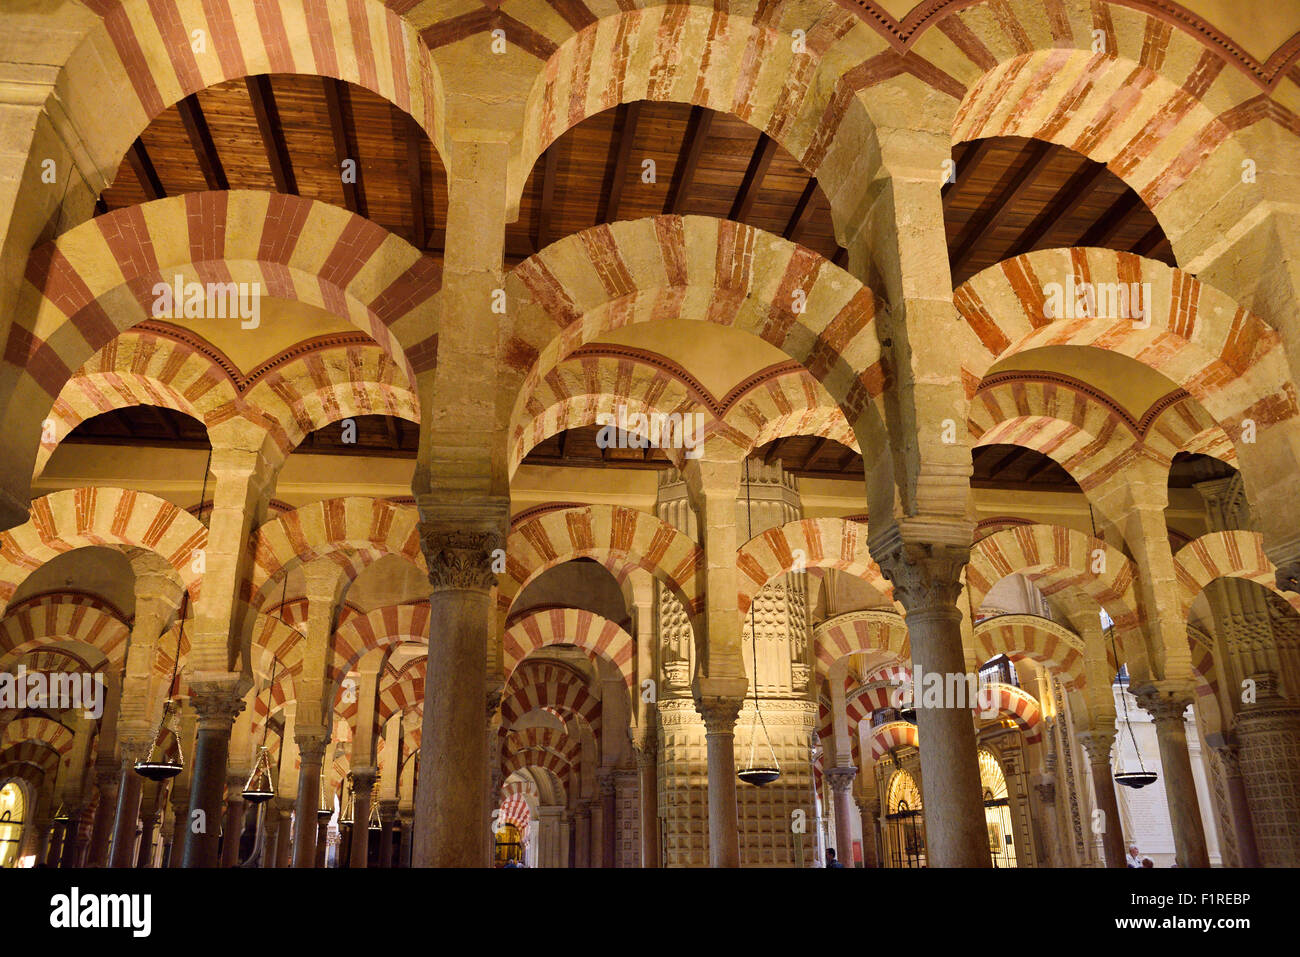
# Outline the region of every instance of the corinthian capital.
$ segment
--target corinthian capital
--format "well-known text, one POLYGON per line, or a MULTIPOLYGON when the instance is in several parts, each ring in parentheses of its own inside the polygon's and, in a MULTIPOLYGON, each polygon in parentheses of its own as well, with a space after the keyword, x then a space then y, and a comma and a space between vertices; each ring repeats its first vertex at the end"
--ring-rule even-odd
POLYGON ((499 532, 492 530, 460 530, 421 528, 421 547, 426 559, 430 584, 436 589, 461 589, 487 591, 496 585, 496 575, 493 571, 493 560, 496 555, 503 554, 504 538, 499 532))
POLYGON ((956 545, 909 542, 897 539, 877 558, 883 573, 893 584, 895 596, 909 613, 934 609, 954 608, 962 590, 961 573, 969 558, 970 548, 956 545))
POLYGON ((1176 721, 1182 722, 1186 708, 1192 704, 1193 698, 1191 690, 1180 683, 1172 682, 1155 682, 1143 687, 1131 690, 1139 705, 1150 714, 1156 723, 1176 721))

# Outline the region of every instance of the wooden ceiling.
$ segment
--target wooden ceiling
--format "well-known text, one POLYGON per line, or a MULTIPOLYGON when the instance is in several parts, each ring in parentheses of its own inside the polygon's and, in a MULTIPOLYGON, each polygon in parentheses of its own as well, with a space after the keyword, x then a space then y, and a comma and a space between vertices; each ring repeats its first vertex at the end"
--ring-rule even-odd
MULTIPOLYGON (((330 78, 276 74, 229 81, 189 96, 157 117, 139 137, 96 208, 100 213, 153 199, 208 189, 245 188, 293 193, 352 209, 441 259, 448 197, 445 170, 429 139, 411 118, 374 93, 330 78), (341 163, 357 159, 357 183, 343 182, 341 163)), ((637 102, 593 116, 561 136, 540 158, 523 186, 519 219, 505 230, 508 267, 547 245, 596 224, 664 213, 697 214, 735 219, 796 241, 843 265, 847 254, 835 242, 828 202, 815 180, 770 138, 731 115, 682 104, 637 102)), ((1138 196, 1104 166, 1062 147, 1034 140, 1005 137, 958 144, 953 151, 955 178, 941 192, 954 283, 1013 255, 1052 246, 1095 245, 1135 252, 1172 263, 1172 252, 1154 217, 1138 196)), ((135 407, 109 413, 81 425, 68 440, 140 444, 207 444, 198 422, 166 410, 135 407)), ((554 436, 532 451, 525 463, 595 467, 664 468, 669 462, 661 451, 598 449, 593 426, 554 436)), ((314 453, 413 456, 418 445, 415 426, 382 416, 357 417, 357 442, 342 443, 337 425, 309 436, 302 447, 314 453)), ((974 482, 1002 487, 1076 488, 1060 467, 1028 450, 996 447, 976 450, 974 482)), ((766 461, 782 460, 796 475, 862 478, 862 458, 839 444, 803 435, 771 442, 754 453, 766 461)))

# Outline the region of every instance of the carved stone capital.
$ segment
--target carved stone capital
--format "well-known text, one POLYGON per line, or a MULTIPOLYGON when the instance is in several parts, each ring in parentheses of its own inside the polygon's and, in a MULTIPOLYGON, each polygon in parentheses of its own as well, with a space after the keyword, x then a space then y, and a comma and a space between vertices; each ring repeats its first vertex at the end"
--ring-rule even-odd
POLYGON ((1181 721, 1187 708, 1192 704, 1193 696, 1190 689, 1178 682, 1154 682, 1139 688, 1130 690, 1141 707, 1150 714, 1156 724, 1181 721))
POLYGON ((295 729, 295 741, 298 747, 301 761, 305 763, 313 763, 318 766, 323 763, 324 753, 330 741, 330 736, 328 730, 321 728, 306 728, 300 727, 295 729))
POLYGON ((644 766, 655 762, 658 743, 658 737, 657 728, 648 721, 630 729, 630 735, 638 766, 644 766))
POLYGON ((743 703, 748 681, 744 678, 720 678, 698 677, 692 689, 696 708, 703 720, 708 734, 732 734, 743 703))
POLYGON ((895 598, 901 602, 909 614, 954 609, 962 590, 961 573, 969 560, 970 548, 947 544, 932 544, 894 540, 878 559, 883 575, 893 583, 895 598))
POLYGON ((826 771, 826 777, 835 793, 841 796, 850 794, 858 769, 851 767, 834 767, 826 771))
POLYGON ((1090 763, 1094 765, 1109 764, 1116 735, 1114 729, 1096 728, 1080 732, 1077 736, 1088 754, 1090 763))
POLYGON ((378 769, 372 766, 353 767, 350 773, 352 781, 353 794, 369 792, 373 787, 378 775, 378 769))
POLYGON ((197 727, 199 731, 224 731, 228 733, 236 717, 241 713, 245 706, 243 698, 233 691, 224 689, 214 689, 202 690, 191 688, 190 702, 197 716, 197 727))
POLYGON ((487 591, 496 585, 496 575, 492 569, 494 553, 504 549, 504 537, 496 530, 450 530, 443 528, 437 529, 421 525, 421 548, 425 557, 431 586, 436 589, 453 589, 487 591))

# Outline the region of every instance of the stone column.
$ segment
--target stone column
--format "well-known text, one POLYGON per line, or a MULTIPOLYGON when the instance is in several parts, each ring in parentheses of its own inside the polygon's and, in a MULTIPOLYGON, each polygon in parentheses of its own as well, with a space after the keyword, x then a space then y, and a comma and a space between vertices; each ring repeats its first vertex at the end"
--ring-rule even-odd
POLYGON ((746 683, 744 678, 729 681, 725 679, 697 679, 696 704, 706 728, 709 817, 709 858, 711 867, 739 867, 739 834, 736 792, 736 774, 734 736, 736 720, 743 705, 743 698, 734 691, 743 692, 746 683), (732 695, 722 694, 722 690, 732 690, 732 695))
POLYGON ((931 867, 990 867, 972 707, 974 702, 944 700, 937 708, 924 692, 926 680, 933 674, 948 686, 947 675, 967 676, 961 633, 962 614, 955 604, 961 592, 960 576, 970 550, 952 545, 904 542, 896 536, 889 546, 878 549, 882 569, 894 585, 894 595, 906 609, 916 690, 915 705, 918 731, 928 862, 931 867))
POLYGON ((1109 729, 1100 728, 1079 732, 1078 737, 1088 755, 1093 787, 1095 807, 1102 812, 1102 839, 1105 863, 1108 868, 1127 868, 1123 835, 1112 771, 1111 755, 1116 733, 1109 729))
POLYGON ((1255 702, 1243 707, 1237 717, 1236 728, 1242 777, 1258 847, 1260 863, 1266 867, 1300 867, 1300 713, 1300 706, 1278 694, 1275 674, 1262 673, 1248 676, 1255 684, 1255 702))
MULTIPOLYGON (((276 811, 278 826, 275 861, 273 865, 277 868, 289 868, 292 864, 292 826, 293 820, 291 810, 286 806, 279 806, 276 811)), ((279 799, 275 802, 279 805, 279 799)))
POLYGON ((69 821, 54 821, 52 826, 43 861, 43 865, 47 868, 56 868, 61 858, 68 830, 69 821))
POLYGON ((349 861, 349 868, 366 868, 368 864, 369 832, 368 825, 372 801, 372 793, 377 771, 375 767, 358 767, 351 770, 353 791, 354 810, 349 861))
POLYGON ((159 804, 159 785, 155 782, 149 782, 144 789, 141 805, 141 829, 138 854, 136 864, 137 869, 151 867, 153 855, 152 853, 155 831, 158 825, 161 811, 159 804))
POLYGON ((109 849, 114 827, 117 802, 117 790, 120 779, 120 767, 106 768, 102 765, 97 765, 96 782, 99 798, 93 821, 90 845, 87 854, 86 863, 87 867, 102 867, 107 865, 109 849))
POLYGON ((657 745, 657 734, 653 728, 646 729, 639 726, 634 730, 635 752, 638 770, 640 859, 642 868, 660 868, 660 852, 657 767, 658 762, 657 745))
POLYGON ((391 868, 393 853, 393 825, 397 815, 397 802, 392 800, 381 800, 379 810, 382 827, 380 837, 378 856, 378 868, 391 868))
POLYGON ((222 835, 220 866, 224 868, 233 868, 239 864, 239 847, 244 823, 245 807, 242 791, 245 781, 240 777, 231 775, 227 779, 225 813, 222 835))
POLYGON ((616 810, 616 793, 614 773, 607 769, 599 775, 599 782, 601 801, 601 820, 602 828, 601 851, 601 867, 609 869, 616 867, 616 839, 617 833, 616 810))
POLYGON ((1229 816, 1232 822, 1234 841, 1240 867, 1260 867, 1260 858, 1244 781, 1241 770, 1238 751, 1234 743, 1224 741, 1214 749, 1221 763, 1227 794, 1229 816))
POLYGON ((167 868, 180 868, 183 863, 183 859, 189 802, 188 793, 184 791, 178 791, 173 784, 173 791, 171 796, 173 821, 173 836, 166 864, 167 868))
POLYGON ((474 530, 441 528, 426 523, 422 527, 422 545, 429 570, 431 630, 419 772, 416 784, 415 813, 422 823, 415 836, 413 862, 416 867, 485 867, 489 862, 482 833, 487 775, 487 745, 484 729, 484 696, 487 679, 487 635, 492 608, 490 597, 495 584, 493 555, 504 546, 504 537, 498 527, 474 530))
POLYGON ((1208 853, 1187 743, 1184 713, 1192 702, 1192 695, 1176 683, 1160 682, 1137 689, 1134 694, 1142 708, 1152 715, 1157 735, 1166 792, 1174 838, 1177 865, 1181 867, 1209 867, 1208 853))
POLYGON ((318 869, 325 869, 328 838, 328 819, 324 820, 318 819, 316 827, 317 836, 316 841, 316 847, 314 867, 318 869))
POLYGON ((144 747, 138 744, 129 744, 124 741, 122 745, 122 758, 120 782, 117 791, 117 804, 111 854, 109 866, 113 868, 130 868, 134 866, 137 831, 141 804, 143 778, 134 773, 134 764, 144 756, 144 747))
POLYGON ((192 700, 197 716, 197 731, 194 751, 189 813, 183 862, 184 867, 216 867, 219 863, 219 827, 229 752, 230 734, 235 717, 244 708, 244 701, 233 690, 219 689, 208 690, 195 688, 192 693, 192 700))
POLYGON ((877 820, 879 813, 879 805, 875 802, 863 802, 860 811, 860 816, 863 838, 862 842, 863 850, 863 864, 865 868, 879 868, 876 845, 877 841, 877 820))
POLYGON ((412 865, 412 826, 413 822, 410 813, 404 813, 400 815, 401 835, 401 845, 399 853, 400 867, 409 869, 412 865))
POLYGON ((853 867, 852 840, 852 819, 856 811, 852 794, 852 788, 856 773, 856 769, 852 767, 837 767, 828 770, 826 775, 834 795, 834 815, 836 834, 836 848, 837 858, 844 867, 853 867))
POLYGON ((298 727, 296 731, 300 762, 295 808, 296 828, 292 861, 292 866, 296 868, 311 868, 315 866, 317 837, 316 817, 320 799, 320 777, 324 753, 329 739, 327 729, 298 727))
POLYGON ((588 804, 584 802, 579 804, 575 811, 574 818, 574 828, 575 868, 589 868, 590 863, 591 816, 588 804))

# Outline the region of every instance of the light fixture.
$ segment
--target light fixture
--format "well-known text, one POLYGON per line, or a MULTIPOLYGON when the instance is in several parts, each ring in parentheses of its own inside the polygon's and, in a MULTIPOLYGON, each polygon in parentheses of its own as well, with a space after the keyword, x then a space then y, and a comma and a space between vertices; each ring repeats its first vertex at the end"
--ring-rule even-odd
POLYGON ((274 791, 269 754, 266 743, 271 713, 271 702, 274 686, 278 659, 274 657, 270 681, 267 687, 268 692, 267 713, 263 731, 263 738, 253 767, 242 793, 244 800, 255 805, 263 803, 274 796, 274 791))
POLYGON ((347 799, 341 811, 338 822, 340 826, 349 826, 353 824, 354 818, 354 806, 353 779, 350 771, 347 776, 347 799))
MULTIPOLYGON (((178 731, 178 706, 175 698, 169 697, 164 704, 162 717, 152 745, 144 759, 136 763, 134 767, 135 772, 148 780, 158 782, 170 779, 178 775, 183 769, 183 763, 180 738, 178 731)), ((178 657, 180 643, 178 638, 178 657)))
POLYGON ((378 781, 372 789, 370 807, 370 811, 367 824, 368 831, 372 833, 378 833, 382 830, 383 824, 379 812, 378 789, 378 781))
MULTIPOLYGON (((1127 703, 1128 693, 1126 689, 1121 689, 1121 698, 1124 710, 1124 722, 1134 747, 1139 764, 1140 771, 1113 772, 1113 778, 1118 784, 1133 789, 1140 789, 1153 783, 1158 779, 1155 772, 1146 770, 1141 755, 1131 724, 1127 703)), ((1114 627, 1111 631, 1112 650, 1115 660, 1117 675, 1121 667, 1114 636, 1114 627)))
MULTIPOLYGON (((179 731, 179 703, 176 698, 179 660, 190 595, 188 589, 184 589, 178 616, 178 634, 168 697, 164 704, 162 714, 149 751, 143 759, 134 765, 135 772, 150 781, 159 782, 174 778, 184 769, 183 755, 179 731)), ((210 448, 203 475, 197 519, 202 525, 208 475, 210 470, 212 453, 210 448)))
POLYGON ((320 776, 319 797, 317 815, 319 821, 327 821, 333 814, 333 805, 327 787, 327 781, 324 767, 322 767, 320 776))
MULTIPOLYGON (((751 728, 749 756, 745 766, 737 772, 737 776, 742 782, 760 787, 773 783, 780 778, 781 772, 774 749, 763 718, 758 693, 757 638, 754 606, 758 598, 757 591, 750 602, 749 615, 753 664, 753 680, 755 713, 751 728), (760 726, 772 760, 770 765, 757 764, 755 758, 757 735, 760 726)), ((748 457, 745 462, 746 507, 747 515, 747 540, 752 539, 752 505, 748 457)))
POLYGON ((66 805, 61 801, 53 816, 53 821, 60 823, 66 822, 70 820, 70 815, 66 808, 66 805))

